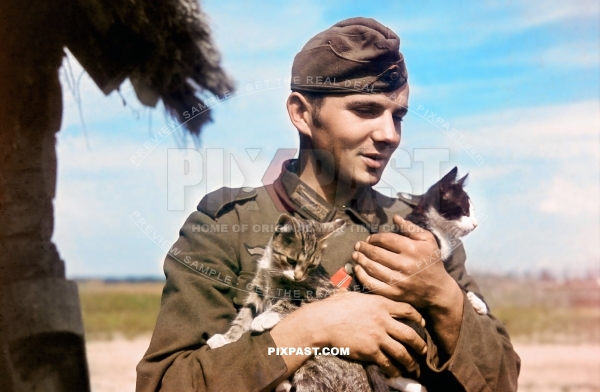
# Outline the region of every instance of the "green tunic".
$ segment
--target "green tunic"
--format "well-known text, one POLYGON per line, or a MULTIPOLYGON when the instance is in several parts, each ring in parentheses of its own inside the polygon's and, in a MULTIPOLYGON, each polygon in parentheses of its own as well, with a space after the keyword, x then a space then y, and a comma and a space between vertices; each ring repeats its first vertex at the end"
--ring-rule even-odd
MULTIPOLYGON (((165 391, 172 392, 195 391, 260 391, 286 372, 286 364, 281 356, 267 354, 267 348, 276 346, 269 333, 255 334, 246 333, 236 342, 212 351, 205 343, 212 335, 226 332, 249 291, 248 283, 253 279, 257 257, 250 254, 248 248, 265 245, 273 233, 273 226, 283 211, 299 217, 324 221, 342 217, 347 223, 344 233, 329 240, 323 263, 330 276, 347 263, 353 263, 351 256, 354 244, 376 230, 389 231, 394 213, 405 217, 415 205, 417 198, 389 198, 373 190, 367 190, 348 206, 334 208, 299 179, 294 172, 295 161, 274 183, 261 188, 221 189, 206 195, 182 227, 179 238, 167 255, 164 265, 166 279, 160 311, 149 349, 137 367, 137 392, 165 391)), ((462 323, 455 353, 444 363, 440 363, 436 346, 428 334, 427 339, 428 349, 421 380, 431 391, 516 391, 520 360, 513 349, 504 325, 492 315, 478 315, 465 298, 462 323)), ((466 271, 464 247, 460 243, 444 266, 463 290, 480 294, 480 289, 466 271)))

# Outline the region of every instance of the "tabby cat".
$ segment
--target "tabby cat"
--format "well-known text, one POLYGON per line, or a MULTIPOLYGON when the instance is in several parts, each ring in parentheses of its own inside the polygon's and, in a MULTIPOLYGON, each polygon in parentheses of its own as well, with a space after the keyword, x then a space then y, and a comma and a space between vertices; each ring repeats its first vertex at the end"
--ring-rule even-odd
MULTIPOLYGON (((303 304, 324 299, 334 293, 336 288, 330 281, 327 273, 321 264, 323 253, 327 245, 325 241, 328 237, 340 231, 344 225, 343 220, 339 219, 333 222, 323 223, 298 219, 285 214, 280 216, 274 234, 265 248, 258 263, 256 274, 252 282, 253 289, 228 332, 223 335, 215 335, 206 342, 213 349, 237 340, 248 330, 259 332, 271 329, 282 319, 303 304), (297 297, 282 296, 283 288, 289 293, 300 293, 297 297)), ((372 390, 366 371, 362 363, 340 358, 335 356, 322 356, 318 355, 310 358, 295 372, 290 381, 285 381, 278 386, 276 391, 288 391, 293 387, 296 392, 328 392, 332 391, 363 392, 372 390)))

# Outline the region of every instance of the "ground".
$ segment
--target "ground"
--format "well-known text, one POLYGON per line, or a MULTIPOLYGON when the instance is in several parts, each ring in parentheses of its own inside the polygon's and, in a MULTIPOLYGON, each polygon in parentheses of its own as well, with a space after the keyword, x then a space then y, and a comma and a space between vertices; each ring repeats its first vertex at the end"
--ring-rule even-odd
MULTIPOLYGON (((577 392, 600 391, 600 282, 595 279, 572 281, 552 281, 527 278, 516 278, 480 276, 476 279, 482 287, 487 301, 494 314, 505 323, 522 362, 521 373, 519 379, 519 391, 546 392, 577 392)), ((147 349, 160 304, 162 282, 138 283, 87 281, 80 283, 80 293, 87 338, 87 350, 93 392, 126 392, 135 390, 135 367, 147 349)))
MULTIPOLYGON (((516 344, 515 349, 521 357, 523 365, 519 379, 519 391, 544 392, 577 392, 600 391, 600 345, 550 344, 516 344)), ((122 337, 116 337, 111 340, 98 340, 89 342, 87 346, 92 388, 92 392, 127 392, 135 390, 135 367, 143 355, 148 346, 150 337, 147 335, 129 339, 122 337)))

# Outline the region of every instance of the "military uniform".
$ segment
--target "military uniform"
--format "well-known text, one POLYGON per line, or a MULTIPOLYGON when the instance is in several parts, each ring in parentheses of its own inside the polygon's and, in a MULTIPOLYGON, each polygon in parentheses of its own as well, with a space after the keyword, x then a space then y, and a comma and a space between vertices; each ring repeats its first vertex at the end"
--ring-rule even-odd
MULTIPOLYGON (((341 217, 348 222, 343 234, 330 239, 323 263, 330 276, 347 263, 353 263, 351 256, 354 244, 376 231, 391 228, 393 214, 407 216, 417 199, 397 199, 386 197, 371 189, 367 189, 348 205, 334 208, 297 177, 297 161, 286 162, 279 178, 272 184, 257 189, 249 188, 235 189, 223 188, 204 197, 198 206, 198 211, 191 214, 180 231, 180 237, 166 257, 164 269, 167 280, 164 288, 161 309, 149 349, 138 366, 137 392, 165 391, 169 392, 198 391, 260 391, 286 372, 286 364, 281 356, 267 354, 267 348, 276 346, 269 332, 258 334, 245 333, 240 340, 217 349, 210 349, 205 343, 212 335, 226 332, 249 291, 258 256, 253 256, 247 249, 257 246, 264 246, 272 235, 274 225, 281 213, 286 212, 301 218, 328 221, 341 217)), ((515 391, 520 362, 503 324, 491 315, 478 315, 465 298, 462 323, 455 353, 444 363, 440 363, 434 341, 427 335, 428 349, 421 380, 430 390, 515 391)), ((465 268, 465 253, 461 244, 445 264, 446 269, 463 290, 480 294, 480 290, 465 268)))

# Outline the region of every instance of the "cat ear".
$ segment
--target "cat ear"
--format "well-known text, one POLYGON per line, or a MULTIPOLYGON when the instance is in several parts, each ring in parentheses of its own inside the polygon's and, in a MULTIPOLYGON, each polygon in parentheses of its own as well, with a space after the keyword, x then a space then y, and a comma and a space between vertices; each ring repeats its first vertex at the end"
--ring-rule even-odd
POLYGON ((456 166, 442 178, 440 182, 445 183, 450 183, 455 181, 457 174, 457 172, 458 170, 456 166))
POLYGON ((276 249, 280 247, 285 247, 293 242, 295 237, 295 229, 294 218, 286 214, 282 214, 278 219, 277 223, 274 230, 273 239, 273 247, 276 249))
POLYGON ((459 185, 464 186, 464 184, 468 176, 468 172, 464 177, 460 178, 457 182, 459 185))
POLYGON ((275 229, 275 234, 288 233, 292 232, 294 229, 294 225, 293 218, 290 216, 286 214, 282 214, 278 219, 275 229))
POLYGON ((335 221, 321 224, 321 229, 319 232, 320 237, 319 239, 320 243, 330 237, 336 233, 340 232, 345 225, 344 220, 340 219, 336 219, 335 221))

